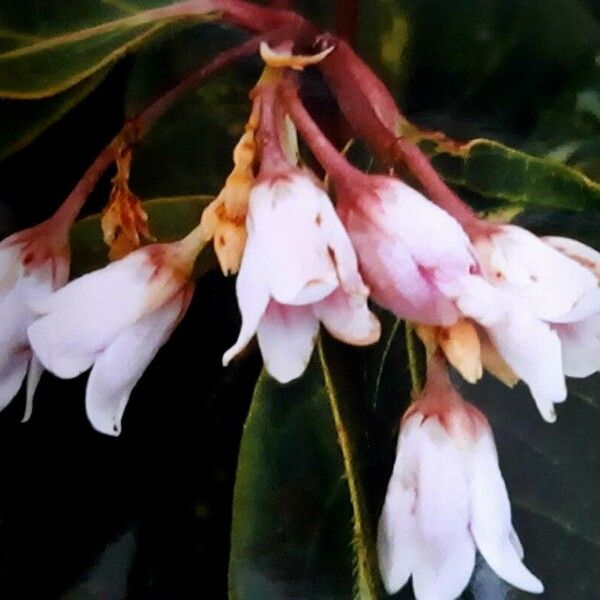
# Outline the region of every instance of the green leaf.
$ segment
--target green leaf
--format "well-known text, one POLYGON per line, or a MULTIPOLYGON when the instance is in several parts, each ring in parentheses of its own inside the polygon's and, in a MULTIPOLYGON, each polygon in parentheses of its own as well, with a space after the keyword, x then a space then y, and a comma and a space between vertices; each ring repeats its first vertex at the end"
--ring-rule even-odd
POLYGON ((369 526, 362 501, 359 497, 358 470, 351 446, 350 433, 342 406, 348 402, 347 390, 339 396, 338 378, 325 361, 325 354, 321 352, 319 359, 315 356, 305 373, 299 380, 284 386, 264 374, 259 379, 244 430, 239 458, 234 499, 230 568, 230 595, 234 600, 301 598, 347 599, 352 597, 368 600, 377 598, 376 569, 367 530, 369 526))
MULTIPOLYGON (((0 9, 0 40, 4 37, 4 47, 9 49, 0 54, 0 97, 19 99, 36 99, 56 94, 74 85, 115 61, 137 46, 153 37, 168 24, 186 17, 185 13, 175 14, 178 4, 161 3, 151 0, 139 0, 135 2, 105 2, 94 0, 85 3, 85 11, 76 6, 69 9, 63 2, 57 2, 53 8, 38 0, 28 0, 33 14, 28 15, 24 29, 19 20, 19 15, 27 12, 27 5, 10 2, 0 9)), ((196 18, 203 17, 196 10, 196 18)))
MULTIPOLYGON (((142 203, 148 215, 150 230, 153 236, 160 242, 168 242, 180 239, 186 235, 199 221, 202 211, 213 198, 208 196, 188 196, 180 197, 156 198, 142 203)), ((108 249, 103 240, 100 222, 101 215, 92 215, 76 223, 71 232, 71 247, 72 253, 71 276, 73 278, 102 267, 108 264, 108 249)))
POLYGON ((532 156, 494 141, 483 139, 477 139, 462 145, 446 142, 424 142, 423 147, 431 155, 433 164, 446 180, 488 198, 493 198, 515 203, 540 207, 563 208, 575 210, 590 209, 600 209, 600 184, 596 183, 575 169, 551 160, 532 156))
POLYGON ((25 147, 32 142, 49 127, 55 123, 93 91, 97 87, 107 74, 107 68, 73 87, 55 96, 37 101, 7 100, 0 100, 0 121, 3 125, 0 131, 0 161, 25 147))

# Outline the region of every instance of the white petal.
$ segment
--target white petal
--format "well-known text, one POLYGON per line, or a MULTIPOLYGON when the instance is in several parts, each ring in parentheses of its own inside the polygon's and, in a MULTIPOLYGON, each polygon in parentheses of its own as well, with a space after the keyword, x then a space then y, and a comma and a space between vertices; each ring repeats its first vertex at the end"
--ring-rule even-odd
POLYGON ((355 345, 366 345, 376 342, 380 336, 380 324, 376 316, 369 310, 366 298, 359 296, 352 297, 339 288, 323 300, 313 305, 314 313, 332 335, 343 342, 355 345))
POLYGON ((257 328, 269 302, 269 293, 266 285, 265 264, 261 249, 255 238, 249 238, 246 245, 240 269, 236 283, 236 288, 238 303, 242 319, 242 324, 238 338, 234 345, 226 351, 223 357, 223 365, 227 366, 233 357, 244 349, 256 332, 257 328))
POLYGON ((166 342, 172 331, 187 309, 192 289, 187 288, 174 299, 155 311, 146 315, 134 324, 124 329, 98 357, 90 374, 86 390, 86 412, 93 427, 100 432, 115 436, 119 435, 121 430, 121 420, 131 392, 162 345, 166 342))
POLYGON ((576 261, 586 268, 594 273, 599 280, 600 278, 600 252, 576 240, 568 238, 555 236, 547 236, 540 238, 555 249, 576 261))
POLYGON ((323 194, 318 205, 319 209, 319 225, 325 238, 336 268, 341 287, 349 294, 356 294, 367 295, 368 291, 358 271, 358 262, 354 248, 346 231, 327 196, 323 194))
POLYGON ((268 287, 272 297, 282 304, 308 304, 319 300, 331 293, 338 285, 337 273, 328 249, 328 245, 319 224, 320 214, 324 200, 328 201, 324 191, 317 187, 307 175, 294 174, 288 177, 264 182, 254 187, 251 193, 248 223, 248 237, 259 241, 262 248, 268 287))
POLYGON ((0 303, 0 410, 4 408, 14 397, 18 393, 26 374, 31 352, 27 338, 27 328, 33 317, 31 313, 23 303, 19 286, 15 285, 0 303))
POLYGON ((596 316, 578 323, 554 325, 554 329, 558 333, 562 347, 562 357, 565 376, 582 378, 587 377, 600 369, 600 316, 596 316))
POLYGON ((145 311, 149 297, 149 280, 154 271, 145 254, 138 251, 104 268, 79 278, 37 303, 35 308, 45 315, 30 326, 28 332, 31 344, 36 354, 47 369, 62 378, 73 378, 89 368, 99 352, 106 348, 123 329, 138 320, 145 311))
POLYGON ((25 378, 30 358, 30 350, 22 350, 13 352, 10 356, 3 355, 0 359, 0 410, 3 410, 11 401, 19 391, 25 378))
POLYGON ((486 329, 497 350, 516 375, 528 385, 538 408, 544 419, 549 422, 555 422, 556 416, 553 405, 566 400, 567 394, 563 371, 561 345, 558 335, 545 323, 538 319, 524 306, 514 302, 504 319, 486 329))
POLYGON ((304 371, 310 359, 318 331, 318 321, 314 315, 310 306, 285 306, 271 301, 258 327, 257 333, 258 341, 267 371, 277 380, 281 383, 286 383, 300 376, 304 371))
POLYGON ((27 374, 26 391, 26 404, 24 414, 21 422, 23 423, 28 421, 31 417, 33 408, 33 401, 35 393, 41 377, 44 371, 43 365, 35 355, 33 354, 30 361, 27 374))
POLYGON ((540 594, 544 589, 542 584, 521 562, 522 549, 512 527, 510 506, 505 484, 498 466, 497 457, 491 431, 481 436, 472 452, 470 470, 471 506, 472 513, 471 529, 479 551, 496 574, 509 583, 523 590, 540 594), (518 543, 515 548, 515 537, 518 543))
POLYGON ((395 593, 405 585, 412 572, 419 550, 418 545, 419 541, 416 529, 415 513, 417 494, 416 461, 415 454, 418 444, 414 434, 420 428, 421 415, 417 414, 411 417, 402 425, 393 472, 389 481, 384 504, 378 526, 377 548, 380 571, 385 588, 389 594, 395 593))
POLYGON ((537 316, 546 320, 553 320, 569 312, 583 295, 597 286, 596 276, 576 262, 553 248, 525 229, 511 225, 504 225, 492 238, 493 249, 487 260, 482 261, 488 278, 496 285, 517 293, 526 301, 537 316))
POLYGON ((465 450, 450 437, 435 418, 429 418, 422 424, 418 457, 418 494, 416 516, 421 541, 420 554, 413 570, 413 585, 417 599, 455 599, 467 585, 474 567, 475 553, 474 543, 469 532, 469 492, 465 469, 465 450))

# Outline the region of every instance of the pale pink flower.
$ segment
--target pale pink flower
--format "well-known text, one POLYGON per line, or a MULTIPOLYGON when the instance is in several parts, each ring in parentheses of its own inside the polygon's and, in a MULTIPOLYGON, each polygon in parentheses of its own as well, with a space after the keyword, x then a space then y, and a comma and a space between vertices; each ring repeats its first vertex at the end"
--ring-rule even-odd
POLYGON ((523 550, 511 522, 511 509, 505 484, 500 470, 492 432, 485 416, 477 409, 464 401, 452 387, 444 373, 431 377, 430 369, 430 378, 421 396, 409 409, 403 417, 395 462, 379 524, 378 549, 380 568, 386 591, 394 594, 411 578, 416 600, 452 600, 458 598, 469 582, 474 567, 476 548, 497 575, 514 586, 533 593, 541 593, 544 585, 522 564, 523 550))
POLYGON ((468 237, 456 220, 446 212, 432 203, 416 190, 395 178, 380 176, 358 179, 356 187, 341 186, 337 207, 338 213, 347 230, 358 255, 362 275, 371 291, 371 297, 379 304, 402 318, 430 325, 451 325, 459 318, 460 312, 455 302, 463 278, 478 269, 468 237))
POLYGON ((331 334, 348 343, 359 345, 374 343, 380 335, 379 322, 368 309, 367 300, 368 291, 357 270, 357 259, 349 239, 326 194, 307 172, 291 167, 281 174, 265 176, 251 191, 247 221, 248 237, 237 281, 237 295, 242 318, 242 327, 236 344, 225 353, 223 360, 225 365, 247 345, 256 333, 267 371, 283 384, 301 375, 311 356, 320 321, 331 334))
POLYGON ((109 435, 120 435, 122 416, 132 390, 149 364, 185 313, 191 299, 194 287, 189 279, 195 256, 183 240, 175 243, 149 245, 104 268, 78 278, 53 294, 34 304, 41 317, 28 328, 29 339, 36 354, 47 369, 59 377, 69 379, 77 376, 92 367, 86 390, 86 409, 88 417, 96 430, 109 435))
POLYGON ((33 396, 43 370, 38 360, 32 352, 27 336, 27 328, 34 321, 36 314, 29 308, 29 304, 43 299, 65 284, 68 279, 70 258, 67 230, 50 219, 42 224, 16 233, 3 240, 0 245, 0 410, 7 406, 20 389, 27 372, 27 405, 24 421, 30 416, 33 396))

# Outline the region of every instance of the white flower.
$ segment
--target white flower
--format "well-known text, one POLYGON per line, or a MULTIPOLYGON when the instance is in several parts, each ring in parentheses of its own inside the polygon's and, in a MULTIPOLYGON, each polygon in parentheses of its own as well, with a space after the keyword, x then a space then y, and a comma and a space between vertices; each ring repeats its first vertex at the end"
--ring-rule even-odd
MULTIPOLYGON (((585 376, 600 368, 600 346, 597 335, 600 325, 597 321, 600 313, 600 291, 597 279, 593 272, 524 229, 513 225, 503 225, 475 241, 474 247, 486 281, 493 286, 493 293, 479 278, 471 277, 467 282, 458 304, 465 314, 475 319, 486 328, 496 349, 518 377, 528 384, 541 413, 547 421, 555 421, 554 404, 566 400, 567 393, 564 375, 585 376)), ((572 240, 562 240, 562 245, 579 250, 594 251, 572 240)))
POLYGON ((410 577, 417 600, 452 600, 460 595, 467 585, 473 572, 476 548, 497 575, 516 587, 534 593, 542 593, 543 585, 522 563, 523 551, 512 525, 508 494, 500 471, 492 432, 484 415, 474 407, 466 403, 451 386, 447 378, 435 377, 429 379, 423 394, 407 412, 402 421, 396 459, 379 524, 378 545, 380 568, 386 591, 394 593, 404 586, 410 577))
POLYGON ((222 357, 225 365, 244 348, 256 332, 267 370, 280 382, 285 383, 301 375, 310 359, 320 320, 334 337, 358 346, 371 343, 379 339, 380 325, 367 306, 367 290, 358 272, 356 256, 349 239, 326 194, 306 172, 290 168, 285 174, 265 178, 252 189, 247 220, 248 237, 237 281, 237 293, 242 319, 242 327, 236 344, 222 357))
POLYGON ((35 314, 29 307, 29 303, 41 300, 65 284, 68 278, 70 259, 67 233, 64 228, 58 227, 50 220, 35 227, 15 233, 0 243, 0 410, 6 407, 18 392, 28 371, 27 392, 27 405, 24 421, 30 416, 33 395, 42 373, 41 365, 32 352, 27 337, 27 328, 35 320, 35 314))
POLYGON ((368 185, 342 186, 337 208, 358 255, 361 271, 375 301, 402 318, 432 325, 452 325, 461 316, 454 300, 462 279, 477 268, 468 237, 456 220, 446 212, 432 203, 417 191, 404 183, 391 177, 373 176, 367 179, 368 185))
POLYGON ((194 261, 183 241, 170 244, 156 244, 147 246, 104 268, 78 278, 34 306, 42 316, 28 329, 30 342, 36 354, 47 369, 61 378, 74 378, 93 366, 86 388, 86 410, 91 423, 98 431, 111 435, 119 435, 121 428, 121 419, 132 390, 159 349, 166 341, 186 310, 193 292, 193 285, 188 281, 194 261))

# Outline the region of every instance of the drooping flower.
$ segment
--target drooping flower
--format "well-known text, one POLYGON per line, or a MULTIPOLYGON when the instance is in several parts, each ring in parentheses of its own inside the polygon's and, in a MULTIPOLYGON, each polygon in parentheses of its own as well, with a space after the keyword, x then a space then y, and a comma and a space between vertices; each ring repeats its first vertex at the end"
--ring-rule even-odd
POLYGON ((18 392, 27 373, 27 405, 24 421, 30 416, 34 392, 42 372, 42 367, 31 349, 27 336, 27 328, 34 320, 36 315, 29 307, 30 303, 40 301, 65 284, 68 279, 70 262, 68 231, 60 219, 52 218, 39 225, 13 234, 0 243, 0 410, 6 407, 18 392))
POLYGON ((472 254, 469 239, 457 221, 447 213, 429 201, 415 189, 394 178, 379 176, 362 176, 357 182, 337 183, 338 197, 337 210, 357 252, 362 273, 375 301, 402 318, 432 325, 450 325, 456 322, 461 314, 455 303, 462 279, 477 269, 477 263, 472 254))
POLYGON ((466 587, 472 574, 477 549, 497 575, 518 588, 535 593, 543 592, 543 585, 522 563, 523 551, 511 522, 511 509, 505 484, 500 470, 492 432, 487 419, 478 409, 464 401, 452 386, 438 358, 432 356, 426 388, 403 417, 395 462, 379 523, 378 550, 381 573, 387 592, 394 593, 404 586, 410 577, 417 600, 452 600, 458 597, 466 587))
MULTIPOLYGON (((521 227, 510 225, 499 225, 488 234, 477 237, 473 243, 485 281, 494 287, 494 295, 479 281, 470 281, 468 290, 459 303, 464 312, 484 325, 495 348, 517 376, 528 384, 543 416, 550 422, 556 419, 552 404, 565 401, 567 393, 564 376, 587 376, 600 367, 600 347, 596 337, 598 329, 597 319, 600 314, 600 290, 596 275, 584 266, 585 260, 575 260, 521 227)), ((562 245, 566 248, 571 242, 581 252, 583 245, 571 240, 563 240, 562 245)), ((585 245, 585 252, 595 252, 585 245)))
POLYGON ((41 317, 28 328, 29 339, 36 354, 46 368, 59 377, 68 379, 75 377, 92 367, 86 390, 86 412, 95 429, 109 435, 120 435, 122 416, 132 390, 147 367, 185 313, 193 293, 194 286, 190 279, 195 259, 205 240, 199 240, 200 230, 199 226, 183 240, 168 244, 153 244, 140 249, 104 268, 80 277, 35 305, 41 317))
POLYGON ((237 281, 237 293, 242 319, 242 327, 236 344, 225 353, 223 361, 225 365, 247 345, 256 333, 267 370, 283 384, 301 375, 309 361, 320 321, 332 335, 350 344, 361 345, 374 343, 380 335, 379 322, 369 310, 367 303, 368 291, 358 272, 356 255, 328 197, 307 172, 290 166, 283 174, 263 177, 251 191, 247 221, 248 237, 237 281))

